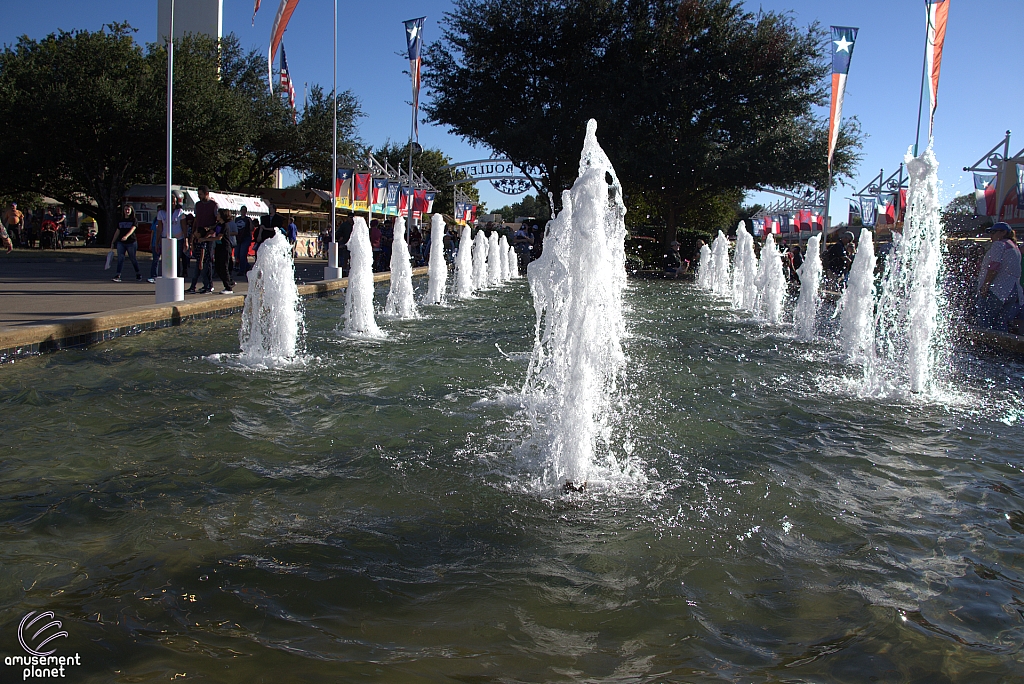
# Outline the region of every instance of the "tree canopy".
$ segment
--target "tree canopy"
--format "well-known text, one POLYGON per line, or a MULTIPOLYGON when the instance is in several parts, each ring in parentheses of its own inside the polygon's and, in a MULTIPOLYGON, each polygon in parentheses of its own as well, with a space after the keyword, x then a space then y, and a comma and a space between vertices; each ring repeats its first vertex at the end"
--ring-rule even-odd
MULTIPOLYGON (((444 18, 442 38, 428 47, 424 80, 431 97, 424 108, 430 118, 468 140, 486 145, 520 164, 538 167, 544 175, 539 184, 556 196, 574 180, 587 119, 597 119, 599 137, 627 190, 627 202, 661 218, 672 233, 679 219, 694 221, 717 203, 735 203, 735 193, 765 185, 792 187, 807 183, 822 187, 826 184, 826 120, 816 112, 827 100, 828 51, 825 33, 816 24, 800 30, 786 14, 747 12, 737 0, 458 0, 444 18)), ((834 166, 840 178, 852 170, 861 137, 854 120, 842 132, 834 166)))
MULTIPOLYGON (((140 46, 133 39, 134 30, 126 24, 112 24, 99 31, 58 32, 38 41, 23 36, 15 46, 0 51, 0 119, 7 127, 0 139, 0 193, 37 193, 50 196, 97 219, 103 236, 113 229, 125 191, 136 182, 163 182, 166 162, 166 46, 140 46)), ((174 154, 173 181, 183 184, 205 184, 227 191, 269 186, 277 168, 291 168, 308 177, 323 173, 325 157, 329 176, 331 149, 331 99, 315 86, 309 107, 296 118, 281 98, 271 95, 266 88, 267 61, 258 51, 244 52, 232 34, 218 41, 204 36, 185 36, 175 46, 174 154)), ((356 98, 349 92, 339 94, 339 146, 342 151, 358 145, 354 125, 361 112, 356 98)))

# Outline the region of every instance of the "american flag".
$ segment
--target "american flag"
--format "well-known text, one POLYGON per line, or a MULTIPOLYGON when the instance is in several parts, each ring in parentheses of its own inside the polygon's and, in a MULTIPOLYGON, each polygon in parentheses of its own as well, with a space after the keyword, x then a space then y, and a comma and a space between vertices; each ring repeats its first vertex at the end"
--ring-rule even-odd
POLYGON ((289 71, 284 45, 282 43, 281 48, 280 89, 288 94, 289 103, 293 111, 293 119, 296 119, 296 113, 295 100, 296 96, 295 91, 289 71))

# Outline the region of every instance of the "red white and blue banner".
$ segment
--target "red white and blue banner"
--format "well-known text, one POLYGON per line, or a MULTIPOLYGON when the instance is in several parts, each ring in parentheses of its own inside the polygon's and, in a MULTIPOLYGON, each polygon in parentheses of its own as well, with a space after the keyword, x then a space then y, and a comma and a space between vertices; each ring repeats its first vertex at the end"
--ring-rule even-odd
POLYGON ((372 185, 372 203, 375 207, 378 205, 384 206, 387 198, 388 180, 385 178, 374 178, 372 185))
POLYGON ((813 226, 812 221, 812 211, 809 209, 799 209, 797 219, 799 231, 802 232, 807 232, 811 231, 813 226))
POLYGON ((335 184, 336 208, 351 209, 351 197, 353 169, 338 169, 335 184))
POLYGON ((422 30, 425 17, 404 21, 407 39, 408 56, 412 81, 413 131, 413 139, 418 143, 418 105, 421 80, 421 64, 422 30))
POLYGON ((895 225, 896 221, 896 211, 897 195, 890 193, 879 195, 878 199, 876 225, 895 225))
POLYGON ((372 178, 371 173, 354 173, 353 178, 353 194, 352 209, 357 210, 364 211, 369 209, 372 178))
POLYGON ((755 218, 751 220, 752 224, 752 235, 755 237, 760 237, 764 234, 765 222, 764 220, 755 218))
MULTIPOLYGON (((272 66, 276 57, 277 50, 281 43, 289 21, 294 12, 299 0, 282 0, 272 26, 269 51, 268 66, 269 73, 268 80, 271 92, 273 92, 272 71, 272 66)), ((259 3, 257 3, 256 9, 258 9, 259 3)))
POLYGON ((828 167, 830 172, 841 126, 842 114, 846 85, 854 46, 859 29, 851 27, 843 27, 831 26, 832 36, 833 62, 832 90, 830 111, 829 134, 828 167))
POLYGON ((387 186, 387 192, 385 205, 386 209, 385 214, 392 216, 398 216, 400 213, 399 209, 400 183, 396 181, 388 181, 387 186))
POLYGON ((993 217, 997 215, 997 180, 998 176, 995 174, 984 174, 974 173, 975 196, 976 202, 976 216, 982 216, 993 217))
POLYGON ((863 226, 872 228, 875 227, 878 210, 878 206, 877 199, 872 197, 861 197, 859 201, 860 205, 860 215, 863 226))
POLYGON ((285 47, 282 42, 281 47, 280 80, 280 90, 288 95, 289 104, 293 113, 293 121, 297 121, 297 115, 295 103, 295 90, 293 82, 291 78, 286 56, 285 47))
POLYGON ((937 98, 943 50, 948 18, 949 0, 926 0, 927 26, 925 69, 929 87, 930 104, 929 139, 933 137, 934 119, 937 104, 937 98))
POLYGON ((252 19, 252 26, 254 26, 255 21, 255 17, 260 8, 261 2, 261 0, 255 0, 254 9, 252 19))

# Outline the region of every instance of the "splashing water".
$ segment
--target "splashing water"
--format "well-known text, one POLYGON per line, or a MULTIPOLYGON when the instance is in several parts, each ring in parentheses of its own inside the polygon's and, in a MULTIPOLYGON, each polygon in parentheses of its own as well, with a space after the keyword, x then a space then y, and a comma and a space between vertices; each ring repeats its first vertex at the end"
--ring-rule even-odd
POLYGON ((533 296, 536 315, 535 345, 523 392, 534 425, 543 424, 550 459, 543 479, 546 484, 584 483, 596 477, 595 453, 604 444, 606 461, 615 467, 614 457, 608 453, 613 406, 617 396, 617 381, 626 361, 620 341, 624 333, 622 297, 626 282, 624 242, 626 236, 621 187, 610 162, 596 140, 596 122, 590 119, 580 163, 579 177, 571 190, 562 193, 562 211, 548 224, 543 255, 532 263, 527 276, 533 296))
POLYGON ((384 312, 386 316, 403 319, 413 319, 419 317, 413 294, 411 258, 405 238, 405 219, 400 217, 395 221, 394 236, 390 266, 390 287, 385 306, 384 312))
POLYGON ((500 250, 497 233, 493 230, 487 238, 488 249, 486 258, 487 272, 487 284, 492 287, 499 285, 503 282, 501 272, 501 265, 500 250))
POLYGON ((762 249, 755 280, 758 291, 755 304, 755 313, 759 319, 770 325, 778 325, 782 319, 783 307, 786 290, 786 282, 780 254, 775 243, 774 236, 769 234, 762 249))
POLYGON ((820 302, 820 286, 823 269, 820 252, 821 235, 815 235, 809 238, 804 261, 797 272, 800 282, 800 292, 797 303, 794 309, 794 326, 796 335, 799 340, 807 342, 814 340, 817 313, 820 302))
POLYGON ((299 295, 295 280, 291 247, 284 235, 277 230, 273 237, 263 243, 257 253, 256 263, 248 274, 250 286, 246 295, 239 337, 241 351, 240 362, 249 366, 272 367, 288 363, 296 357, 298 342, 303 326, 299 295))
POLYGON ((854 363, 866 363, 874 354, 875 337, 874 316, 875 291, 874 274, 876 263, 872 232, 866 228, 862 228, 857 252, 852 265, 846 289, 840 300, 840 339, 843 350, 848 360, 854 363))
POLYGON ((473 250, 472 229, 468 225, 463 227, 455 265, 455 296, 459 299, 468 299, 472 297, 474 289, 473 260, 473 250))
POLYGON ((509 246, 506 238, 503 234, 498 241, 499 254, 500 258, 501 281, 506 282, 511 279, 509 268, 509 246))
POLYGON ((373 256, 366 222, 361 216, 354 219, 352 234, 347 244, 350 254, 350 269, 346 293, 346 310, 344 316, 344 333, 351 336, 370 338, 382 338, 386 336, 376 324, 373 309, 374 288, 373 271, 373 256))
POLYGON ((508 250, 509 278, 512 279, 516 279, 520 278, 518 260, 518 256, 514 247, 510 246, 508 250))
POLYGON ((908 204, 902 239, 895 240, 886 265, 876 316, 876 358, 865 371, 874 393, 885 393, 905 387, 915 393, 932 393, 938 390, 934 385, 933 370, 939 357, 946 351, 936 338, 940 306, 942 237, 937 175, 938 163, 930 144, 921 156, 914 158, 908 153, 906 162, 910 177, 908 204))
POLYGON ((757 291, 755 281, 757 274, 758 266, 757 257, 754 252, 753 238, 745 227, 742 221, 737 228, 737 237, 733 259, 732 307, 736 310, 753 311, 757 291))
POLYGON ((441 214, 433 214, 432 219, 430 255, 428 274, 429 282, 425 303, 439 305, 443 303, 447 282, 448 266, 444 256, 444 248, 443 243, 445 232, 445 223, 441 214))
POLYGON ((711 290, 715 295, 723 297, 731 296, 732 280, 729 257, 729 240, 720 229, 712 245, 712 267, 711 290))
POLYGON ((478 230, 473 242, 472 258, 473 262, 474 290, 480 290, 486 288, 487 284, 487 262, 488 242, 483 230, 478 230))
POLYGON ((711 291, 714 274, 713 270, 712 253, 710 248, 707 244, 701 245, 697 275, 697 286, 701 289, 707 291, 711 291))

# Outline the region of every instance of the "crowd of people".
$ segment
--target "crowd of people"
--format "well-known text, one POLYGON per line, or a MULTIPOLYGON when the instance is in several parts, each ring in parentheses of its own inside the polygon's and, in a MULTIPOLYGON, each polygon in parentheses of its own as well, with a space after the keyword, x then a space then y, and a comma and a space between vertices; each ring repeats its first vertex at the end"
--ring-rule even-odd
POLYGON ((9 254, 14 248, 41 249, 63 250, 69 237, 68 228, 68 217, 60 206, 51 206, 45 209, 31 210, 26 214, 20 210, 17 202, 10 202, 3 210, 0 223, 0 242, 9 254))

